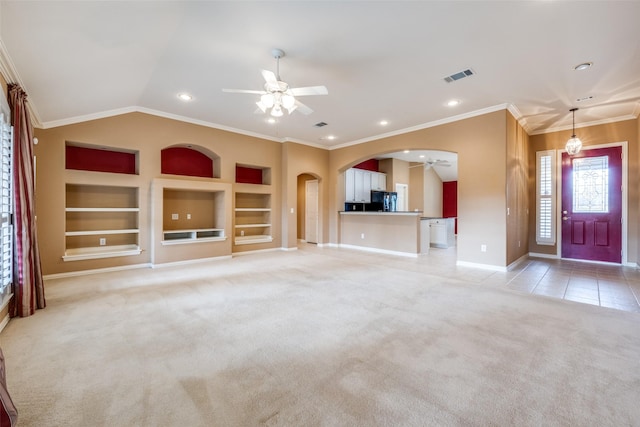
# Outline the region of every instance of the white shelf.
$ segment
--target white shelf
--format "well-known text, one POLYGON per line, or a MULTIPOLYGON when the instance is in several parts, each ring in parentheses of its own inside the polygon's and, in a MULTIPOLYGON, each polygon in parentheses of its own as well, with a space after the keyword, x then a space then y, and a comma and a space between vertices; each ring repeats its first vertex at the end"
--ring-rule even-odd
POLYGON ((273 239, 271 235, 249 235, 245 236, 235 236, 235 244, 238 245, 248 244, 263 243, 267 243, 272 242, 273 239))
POLYGON ((98 235, 103 235, 126 234, 135 234, 139 233, 139 229, 117 229, 115 230, 98 230, 76 231, 71 231, 65 232, 65 236, 77 236, 98 235))
POLYGON ((72 207, 68 207, 64 210, 67 212, 138 212, 141 210, 138 208, 94 208, 72 207))
POLYGON ((183 244, 205 242, 224 241, 228 238, 224 236, 224 229, 218 229, 212 228, 210 229, 193 229, 171 230, 167 230, 163 231, 163 236, 162 245, 168 245, 183 244))
POLYGON ((65 261, 76 261, 103 258, 125 256, 138 255, 142 252, 138 245, 121 245, 119 246, 108 246, 88 247, 72 249, 67 249, 64 256, 61 258, 65 261))
POLYGON ((270 224, 267 223, 263 224, 247 224, 235 225, 235 228, 254 228, 269 227, 272 225, 270 224))
POLYGON ((271 208, 235 208, 235 211, 238 212, 270 212, 271 210, 271 208))

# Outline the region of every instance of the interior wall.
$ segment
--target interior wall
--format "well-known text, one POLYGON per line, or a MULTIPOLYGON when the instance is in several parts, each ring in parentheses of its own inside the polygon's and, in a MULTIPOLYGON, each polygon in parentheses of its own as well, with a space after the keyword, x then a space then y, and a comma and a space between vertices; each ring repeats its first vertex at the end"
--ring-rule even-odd
MULTIPOLYGON (((39 242, 46 242, 46 247, 41 247, 42 268, 45 275, 69 272, 149 263, 151 239, 151 184, 153 179, 161 176, 161 149, 178 144, 191 144, 202 147, 218 154, 221 160, 221 178, 200 178, 163 175, 175 179, 226 183, 233 184, 233 189, 240 184, 234 184, 236 163, 271 167, 273 176, 280 176, 282 168, 281 143, 140 113, 130 113, 112 117, 48 129, 35 129, 35 134, 40 143, 34 147, 37 160, 36 187, 36 204, 39 242), (82 182, 86 180, 97 181, 104 185, 138 186, 140 190, 139 239, 142 251, 140 255, 68 262, 61 260, 65 250, 65 182, 82 182), (65 141, 134 150, 139 151, 139 175, 125 175, 107 173, 65 170, 65 141)), ((281 223, 277 219, 281 218, 281 183, 279 179, 267 186, 260 186, 268 189, 272 195, 272 228, 273 242, 257 245, 246 245, 234 247, 233 252, 281 247, 281 223)), ((229 213, 234 207, 227 206, 229 213)))
MULTIPOLYGON (((624 183, 628 190, 628 222, 627 261, 631 263, 638 263, 639 243, 640 242, 638 224, 640 220, 640 187, 638 183, 640 179, 640 153, 639 146, 640 125, 637 118, 634 119, 594 126, 576 128, 576 133, 582 141, 585 147, 626 141, 628 145, 628 182, 624 183)), ((537 245, 535 238, 535 231, 536 213, 535 209, 536 171, 535 157, 537 151, 552 150, 564 150, 566 142, 572 134, 572 130, 568 130, 529 136, 529 144, 528 155, 531 160, 528 165, 528 196, 532 202, 528 217, 529 227, 529 252, 556 256, 558 245, 537 245)))
POLYGON ((443 198, 442 180, 432 167, 424 171, 424 196, 423 215, 426 217, 434 217, 439 218, 443 216, 443 206, 442 202, 443 198))
POLYGON ((330 187, 336 190, 331 198, 330 213, 330 243, 339 243, 338 211, 344 198, 344 170, 366 159, 408 149, 418 150, 423 149, 458 152, 458 212, 459 216, 458 261, 502 267, 506 266, 506 222, 505 218, 506 204, 506 126, 507 110, 499 110, 467 119, 363 143, 330 150, 330 187), (486 245, 487 251, 481 252, 481 245, 486 245))
POLYGON ((507 264, 511 264, 528 253, 528 241, 529 235, 528 231, 529 199, 527 188, 528 180, 528 164, 530 157, 527 149, 528 141, 528 136, 522 127, 511 114, 508 114, 506 131, 507 139, 507 151, 506 155, 507 171, 506 189, 507 197, 507 210, 506 214, 507 228, 507 264))
MULTIPOLYGON (((283 167, 282 178, 283 197, 282 222, 283 233, 282 238, 282 246, 286 248, 297 248, 297 243, 298 203, 297 205, 298 176, 302 174, 308 174, 319 180, 318 187, 319 219, 318 244, 328 243, 329 230, 327 225, 329 221, 329 197, 336 192, 336 188, 332 186, 329 177, 329 154, 328 150, 290 142, 286 142, 282 144, 283 167)), ((344 198, 344 187, 340 196, 344 198)))
POLYGON ((409 211, 424 211, 424 196, 425 192, 424 177, 424 168, 422 164, 418 163, 410 164, 409 175, 409 211))

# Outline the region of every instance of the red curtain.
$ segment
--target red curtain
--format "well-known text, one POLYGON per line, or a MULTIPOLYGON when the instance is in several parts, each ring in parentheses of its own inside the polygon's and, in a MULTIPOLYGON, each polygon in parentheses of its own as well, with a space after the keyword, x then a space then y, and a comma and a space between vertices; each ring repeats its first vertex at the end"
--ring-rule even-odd
POLYGON ((14 182, 14 231, 15 229, 13 299, 10 306, 10 317, 25 317, 34 314, 36 309, 40 309, 46 306, 40 260, 36 235, 35 208, 35 178, 33 148, 33 131, 29 112, 27 108, 27 96, 20 86, 15 84, 9 84, 9 102, 11 109, 14 132, 13 170, 14 182))

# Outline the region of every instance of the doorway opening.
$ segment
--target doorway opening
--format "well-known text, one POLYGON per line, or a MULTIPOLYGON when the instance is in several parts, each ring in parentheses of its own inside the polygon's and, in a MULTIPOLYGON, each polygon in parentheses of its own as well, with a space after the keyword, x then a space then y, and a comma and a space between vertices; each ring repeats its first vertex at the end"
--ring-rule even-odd
POLYGON ((319 192, 320 180, 315 176, 307 173, 297 176, 297 240, 303 242, 316 244, 321 243, 320 232, 320 209, 319 192))

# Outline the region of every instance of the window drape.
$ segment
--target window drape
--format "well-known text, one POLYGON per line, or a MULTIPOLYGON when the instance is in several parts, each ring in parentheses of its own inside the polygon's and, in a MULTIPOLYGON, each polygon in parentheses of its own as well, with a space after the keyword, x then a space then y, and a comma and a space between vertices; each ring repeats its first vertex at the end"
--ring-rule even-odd
POLYGON ((27 104, 27 95, 18 84, 9 84, 9 101, 14 129, 13 173, 14 179, 14 202, 15 260, 13 289, 14 297, 10 306, 10 317, 25 317, 34 314, 36 309, 40 309, 46 306, 43 281, 36 233, 35 202, 35 177, 33 149, 33 130, 27 104))

